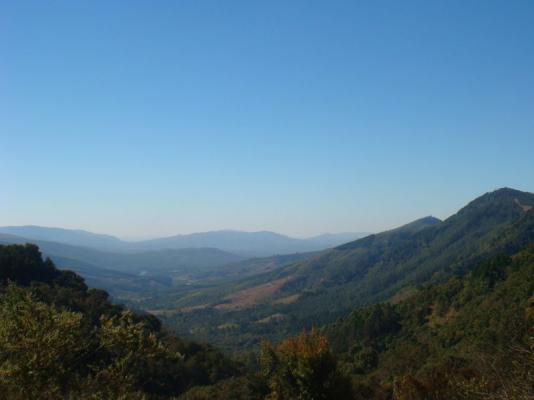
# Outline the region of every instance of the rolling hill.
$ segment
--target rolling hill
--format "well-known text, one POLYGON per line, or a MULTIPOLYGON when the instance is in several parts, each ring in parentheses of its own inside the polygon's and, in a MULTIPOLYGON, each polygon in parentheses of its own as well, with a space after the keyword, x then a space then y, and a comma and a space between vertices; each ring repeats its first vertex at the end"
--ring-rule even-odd
POLYGON ((225 264, 241 261, 242 257, 217 249, 203 248, 150 251, 135 253, 117 253, 100 251, 90 248, 32 239, 6 234, 0 234, 0 243, 7 244, 17 244, 32 243, 38 245, 45 256, 50 258, 61 268, 71 269, 86 278, 89 285, 93 287, 104 288, 114 295, 120 297, 129 293, 159 291, 171 287, 173 280, 188 281, 195 278, 196 274, 204 273, 225 264))
POLYGON ((0 233, 18 236, 29 239, 66 244, 81 247, 85 247, 107 252, 122 253, 135 253, 151 251, 186 249, 213 248, 240 255, 244 257, 265 257, 273 255, 288 254, 303 252, 318 251, 333 247, 367 235, 367 233, 353 233, 325 234, 305 239, 299 239, 271 232, 249 232, 226 230, 196 233, 139 241, 125 241, 109 235, 97 234, 81 230, 74 230, 34 226, 9 226, 0 228, 0 233))
POLYGON ((12 235, 34 240, 40 240, 48 242, 54 242, 76 246, 86 247, 104 250, 126 250, 125 243, 116 237, 108 235, 94 233, 82 230, 67 229, 51 227, 44 227, 32 225, 24 226, 10 226, 0 227, 0 233, 12 235))
POLYGON ((472 399, 530 399, 534 394, 534 376, 531 372, 534 366, 534 340, 532 336, 534 323, 534 243, 512 256, 500 254, 475 265, 473 271, 461 278, 455 277, 442 284, 425 286, 403 301, 384 303, 356 309, 346 316, 324 328, 330 344, 341 360, 343 370, 347 371, 357 383, 361 399, 383 399, 395 396, 412 400, 465 398, 472 399))
POLYGON ((294 238, 268 231, 250 232, 224 230, 183 235, 178 235, 170 237, 138 242, 137 246, 147 249, 162 248, 212 247, 249 257, 265 257, 273 255, 298 253, 303 252, 319 251, 368 235, 364 233, 327 234, 305 239, 294 238))

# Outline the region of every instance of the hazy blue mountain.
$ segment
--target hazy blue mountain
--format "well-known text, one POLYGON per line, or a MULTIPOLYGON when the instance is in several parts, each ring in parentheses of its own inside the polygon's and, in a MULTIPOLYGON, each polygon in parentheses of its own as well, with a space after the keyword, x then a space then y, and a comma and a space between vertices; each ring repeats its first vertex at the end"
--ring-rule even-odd
POLYGON ((116 294, 120 291, 128 290, 133 291, 141 290, 146 291, 170 286, 173 278, 187 280, 191 277, 229 263, 241 261, 243 257, 217 249, 207 248, 161 250, 131 253, 117 253, 100 251, 86 247, 68 245, 61 243, 32 239, 6 234, 0 234, 0 243, 7 244, 15 244, 32 243, 38 245, 44 256, 49 257, 60 267, 73 270, 86 278, 91 286, 104 288, 116 294))
POLYGON ((113 236, 94 233, 82 230, 78 230, 49 227, 45 227, 30 225, 25 226, 12 226, 0 227, 0 233, 9 234, 25 238, 45 241, 62 243, 76 246, 80 246, 110 250, 123 250, 126 248, 124 242, 113 236))
POLYGON ((137 243, 139 247, 156 249, 161 248, 180 248, 213 247, 245 256, 268 256, 278 254, 287 254, 323 250, 366 235, 365 233, 360 233, 320 236, 307 239, 298 239, 268 231, 248 232, 226 230, 188 234, 150 240, 137 243))
POLYGON ((33 226, 12 226, 10 227, 0 227, 0 233, 10 234, 26 238, 86 247, 106 251, 128 253, 152 250, 184 249, 193 248, 214 248, 248 257, 258 257, 324 250, 367 235, 367 233, 355 233, 327 234, 305 239, 298 239, 268 231, 254 232, 248 232, 227 230, 204 232, 139 241, 125 241, 109 235, 102 235, 80 230, 74 230, 33 226))

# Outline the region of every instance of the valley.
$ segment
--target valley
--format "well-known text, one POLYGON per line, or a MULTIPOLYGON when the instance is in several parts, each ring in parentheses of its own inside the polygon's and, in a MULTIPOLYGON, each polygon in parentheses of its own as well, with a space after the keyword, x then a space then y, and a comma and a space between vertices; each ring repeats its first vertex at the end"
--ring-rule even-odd
POLYGON ((131 304, 141 308, 156 310, 160 307, 165 309, 165 321, 180 334, 214 343, 229 351, 242 351, 258 345, 262 339, 280 340, 287 335, 334 321, 355 307, 387 300, 430 283, 441 283, 452 277, 465 275, 481 260, 501 252, 514 253, 534 240, 534 215, 517 204, 517 200, 525 204, 534 204, 534 195, 509 189, 501 189, 478 198, 444 221, 429 217, 408 224, 397 229, 366 237, 276 268, 270 271, 201 287, 190 287, 186 291, 145 298, 140 302, 131 304))
MULTIPOLYGON (((523 396, 530 391, 531 377, 524 374, 530 368, 533 345, 527 340, 534 327, 534 271, 534 227, 534 194, 506 188, 481 195, 444 221, 428 216, 397 228, 319 251, 248 259, 216 248, 169 249, 118 253, 69 244, 24 238, 4 233, 0 235, 0 318, 13 318, 5 301, 42 301, 44 305, 29 308, 52 307, 49 312, 75 309, 83 319, 100 318, 94 329, 103 330, 96 336, 80 327, 76 334, 91 345, 91 357, 98 361, 99 374, 109 374, 112 368, 98 351, 105 329, 128 329, 119 335, 141 335, 147 328, 152 338, 133 352, 139 363, 150 366, 152 378, 166 394, 184 395, 179 399, 243 399, 264 398, 275 384, 296 392, 287 376, 297 372, 285 352, 305 363, 306 357, 323 357, 336 384, 334 392, 320 387, 312 390, 345 399, 389 399, 394 392, 397 399, 455 399, 464 396, 482 400, 489 393, 513 392, 523 396), (506 369, 506 381, 499 383, 488 381, 490 364, 506 369), (180 385, 166 375, 158 362, 183 377, 180 385), (74 273, 56 269, 54 265, 81 273, 84 279, 74 273), (28 300, 10 300, 28 291, 28 300), (125 307, 112 304, 118 302, 137 312, 132 315, 125 307), (52 260, 41 260, 41 252, 52 260)), ((127 383, 110 387, 102 381, 97 386, 101 396, 148 395, 156 400, 158 389, 144 383, 133 364, 127 383)), ((73 392, 91 391, 91 378, 84 369, 77 372, 82 384, 68 389, 73 392)), ((82 350, 68 345, 74 355, 82 350)), ((0 345, 5 338, 0 327, 0 345)), ((27 354, 18 349, 22 361, 27 354)), ((129 357, 118 351, 116 357, 129 357)))

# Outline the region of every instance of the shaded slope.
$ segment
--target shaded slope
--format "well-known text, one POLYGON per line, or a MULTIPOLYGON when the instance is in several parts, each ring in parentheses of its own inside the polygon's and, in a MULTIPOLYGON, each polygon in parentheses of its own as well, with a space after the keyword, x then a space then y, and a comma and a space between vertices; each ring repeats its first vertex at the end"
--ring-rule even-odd
POLYGON ((394 305, 385 303, 358 309, 324 329, 330 343, 343 361, 343 369, 355 378, 362 398, 384 399, 392 396, 394 390, 398 398, 422 399, 446 399, 531 398, 534 394, 534 375, 528 373, 534 366, 534 342, 531 337, 534 327, 534 245, 512 256, 498 255, 477 265, 472 272, 462 278, 452 278, 447 283, 424 287, 408 299, 394 305))
POLYGON ((111 304, 105 291, 87 288, 81 277, 72 272, 58 270, 50 260, 43 260, 38 248, 33 245, 0 245, 0 369, 1 373, 0 398, 12 399, 93 398, 163 399, 173 398, 193 386, 210 384, 238 373, 237 365, 210 346, 187 342, 166 332, 154 316, 130 313, 124 307, 111 304))
POLYGON ((508 189, 502 189, 480 197, 443 222, 434 221, 426 226, 419 221, 389 232, 371 236, 343 245, 316 258, 292 266, 280 273, 291 275, 292 283, 286 286, 282 292, 303 291, 307 294, 293 307, 302 305, 302 309, 313 309, 316 317, 319 310, 330 315, 332 308, 340 310, 351 305, 375 301, 389 297, 404 286, 421 284, 432 280, 438 281, 454 274, 463 274, 479 260, 500 251, 516 251, 534 238, 534 214, 526 211, 516 203, 516 199, 523 204, 534 204, 534 195, 508 189))

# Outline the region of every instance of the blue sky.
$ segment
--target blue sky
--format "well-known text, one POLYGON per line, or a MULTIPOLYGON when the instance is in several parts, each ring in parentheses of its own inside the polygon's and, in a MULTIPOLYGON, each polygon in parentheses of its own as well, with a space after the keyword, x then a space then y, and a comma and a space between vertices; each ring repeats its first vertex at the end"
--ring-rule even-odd
POLYGON ((0 1, 0 225, 32 224, 78 228, 127 236, 149 236, 217 229, 270 230, 301 236, 330 231, 380 231, 429 214, 444 218, 481 193, 505 186, 534 192, 534 1, 114 1, 0 1))

